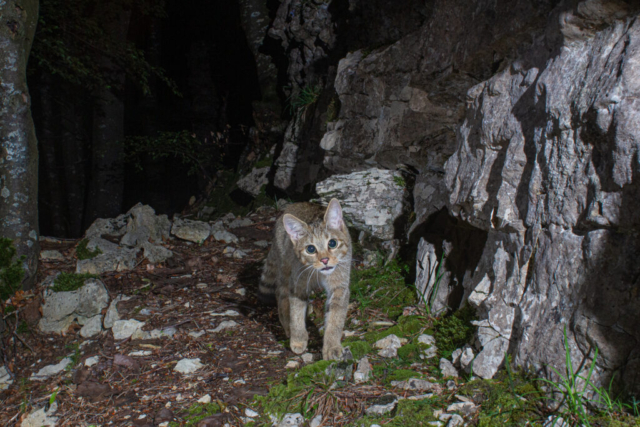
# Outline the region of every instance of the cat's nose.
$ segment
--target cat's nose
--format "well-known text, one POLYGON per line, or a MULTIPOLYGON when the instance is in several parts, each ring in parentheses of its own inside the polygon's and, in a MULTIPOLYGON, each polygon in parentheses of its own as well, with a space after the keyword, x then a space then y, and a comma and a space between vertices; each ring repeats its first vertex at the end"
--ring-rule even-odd
POLYGON ((329 260, 329 258, 323 258, 319 260, 325 265, 327 265, 329 260))

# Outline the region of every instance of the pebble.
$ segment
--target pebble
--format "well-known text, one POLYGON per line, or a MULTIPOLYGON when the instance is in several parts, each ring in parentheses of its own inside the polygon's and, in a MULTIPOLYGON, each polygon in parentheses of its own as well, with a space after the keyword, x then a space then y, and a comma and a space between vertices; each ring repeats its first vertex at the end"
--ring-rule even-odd
POLYGON ((45 366, 36 373, 33 373, 30 378, 30 380, 35 381, 44 381, 50 377, 59 373, 65 370, 67 366, 71 364, 72 360, 68 357, 61 360, 58 364, 45 366))
POLYGON ((193 373, 204 366, 201 362, 199 358, 187 359, 189 358, 184 358, 179 361, 176 365, 173 370, 180 373, 187 374, 193 373))
POLYGON ((306 353, 301 356, 302 360, 305 364, 308 364, 313 363, 314 359, 314 355, 310 353, 306 353))
POLYGON ((259 413, 249 408, 246 408, 244 413, 247 417, 254 418, 259 416, 259 413))
POLYGON ((299 368, 300 364, 299 362, 294 360, 289 360, 285 366, 286 369, 295 369, 299 368))
POLYGON ((233 258, 236 259, 242 259, 247 256, 247 253, 239 249, 237 249, 237 250, 233 252, 233 258))
POLYGON ((432 397, 433 397, 434 393, 427 393, 429 394, 424 394, 411 396, 406 399, 410 400, 414 400, 413 401, 428 399, 432 397))
POLYGON ((391 381, 392 386, 406 390, 421 391, 429 390, 433 390, 437 388, 436 384, 430 382, 422 379, 412 378, 404 381, 391 381))
POLYGON ((466 416, 467 416, 477 411, 478 407, 474 403, 470 402, 459 402, 451 404, 447 408, 447 412, 459 412, 466 416))
POLYGON ((266 240, 262 240, 258 241, 255 241, 254 244, 260 248, 266 248, 270 245, 269 244, 266 240))
POLYGON ((453 414, 449 420, 448 424, 447 422, 447 427, 456 427, 461 426, 465 423, 464 422, 463 418, 459 415, 457 414, 453 414))
POLYGON ((444 378, 452 377, 455 378, 459 377, 458 371, 456 369, 450 361, 444 358, 441 358, 440 361, 439 367, 441 371, 444 378))
POLYGON ((233 329, 239 325, 238 323, 232 320, 228 321, 224 321, 219 324, 216 328, 210 331, 210 332, 215 333, 228 329, 233 329))
POLYGON ((211 402, 212 400, 211 396, 208 394, 207 394, 203 396, 196 402, 200 403, 207 404, 211 402))
POLYGON ((318 415, 312 419, 310 423, 310 427, 319 427, 321 424, 323 419, 322 415, 318 415))
POLYGON ((60 251, 56 250, 44 250, 40 252, 40 260, 47 261, 64 261, 65 259, 63 255, 60 251))
POLYGON ((242 296, 246 296, 246 289, 244 288, 239 288, 235 290, 235 294, 236 293, 242 296))
POLYGON ((475 357, 475 355, 471 347, 467 346, 466 346, 463 351, 460 357, 460 366, 464 371, 468 373, 470 372, 472 367, 472 363, 475 357))
POLYGON ((21 426, 24 427, 55 427, 59 417, 54 417, 53 414, 57 411, 58 403, 54 401, 46 411, 44 407, 36 410, 32 412, 22 421, 21 426))
POLYGON ((402 342, 400 338, 393 334, 391 334, 384 338, 377 341, 374 345, 375 348, 382 349, 377 353, 381 356, 387 358, 392 358, 397 356, 397 349, 402 346, 402 342))

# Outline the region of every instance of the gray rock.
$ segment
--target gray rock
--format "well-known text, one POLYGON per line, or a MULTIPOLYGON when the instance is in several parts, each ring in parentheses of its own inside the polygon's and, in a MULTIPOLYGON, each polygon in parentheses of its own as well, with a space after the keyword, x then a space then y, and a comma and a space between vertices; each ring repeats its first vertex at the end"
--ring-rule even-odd
POLYGON ((131 337, 136 331, 140 330, 146 323, 142 322, 133 319, 127 320, 117 320, 113 322, 112 330, 113 334, 114 340, 122 340, 131 337))
POLYGON ((457 402, 452 404, 447 407, 447 412, 459 412, 466 417, 476 412, 479 408, 472 402, 457 402))
POLYGON ((102 315, 96 315, 96 316, 89 318, 87 322, 85 322, 79 333, 83 338, 87 338, 92 337, 98 334, 102 331, 102 315))
POLYGON ((374 343, 374 347, 380 349, 378 353, 381 357, 390 358, 397 357, 397 349, 402 346, 402 340, 392 333, 386 337, 379 340, 374 343))
POLYGON ((308 364, 313 363, 314 359, 314 355, 310 353, 305 353, 301 355, 301 358, 304 364, 308 364))
POLYGON ((374 401, 374 404, 371 406, 366 408, 365 411, 367 415, 383 415, 392 411, 396 406, 398 402, 398 397, 392 394, 388 394, 382 396, 374 401))
POLYGON ((84 363, 85 366, 90 367, 96 365, 99 361, 100 357, 98 356, 93 356, 87 358, 84 363))
POLYGON ((460 366, 465 372, 470 373, 472 367, 472 363, 475 357, 475 355, 471 347, 465 346, 459 360, 460 366))
POLYGON ((144 331, 140 329, 135 330, 131 336, 132 340, 145 340, 163 338, 171 338, 177 333, 177 329, 174 327, 167 327, 169 328, 157 329, 157 328, 150 331, 144 331))
POLYGON ((73 361, 69 358, 64 358, 58 363, 54 365, 49 365, 42 368, 36 373, 34 373, 30 376, 30 380, 35 381, 44 381, 53 376, 58 374, 66 369, 73 361))
POLYGON ((118 251, 119 247, 118 245, 112 242, 97 236, 88 238, 87 247, 88 250, 93 251, 99 250, 103 254, 109 253, 113 253, 118 251))
POLYGON ((454 350, 451 357, 452 357, 452 364, 455 366, 459 366, 460 360, 463 350, 462 348, 457 348, 459 349, 454 350))
POLYGON ((9 386, 13 383, 13 379, 9 371, 5 366, 1 366, 0 369, 0 391, 3 391, 9 388, 9 386))
POLYGON ((38 326, 41 331, 47 333, 60 333, 65 332, 75 319, 82 318, 86 319, 95 317, 100 315, 103 308, 107 307, 109 299, 107 291, 104 285, 100 280, 94 278, 85 280, 84 285, 80 288, 74 291, 62 292, 54 292, 50 287, 44 290, 44 304, 42 307, 42 317, 39 322, 38 326))
POLYGON ((165 261, 169 258, 173 256, 173 252, 170 250, 160 245, 157 245, 149 242, 145 242, 141 245, 144 250, 144 256, 149 262, 154 263, 161 263, 165 261))
POLYGON ((461 416, 457 414, 453 414, 449 420, 447 424, 447 427, 458 427, 463 425, 464 424, 464 420, 461 416))
POLYGON ((281 427, 301 427, 304 423, 304 417, 299 413, 286 413, 280 423, 276 426, 281 427))
POLYGON ((440 264, 443 259, 442 255, 438 256, 434 245, 421 238, 418 245, 418 250, 416 262, 416 290, 419 303, 424 306, 429 308, 431 314, 437 315, 445 311, 448 306, 448 299, 451 289, 449 285, 450 277, 450 273, 440 264))
POLYGON ((325 373, 327 376, 337 381, 348 381, 352 378, 353 372, 353 363, 349 362, 342 361, 333 363, 325 369, 325 373))
POLYGON ((407 380, 401 381, 391 381, 391 385, 394 387, 406 390, 419 391, 433 391, 439 389, 439 386, 426 380, 416 378, 412 378, 407 380))
MULTIPOLYGON (((283 146, 280 155, 276 160, 275 165, 277 169, 274 178, 274 186, 285 191, 294 184, 292 180, 294 170, 296 166, 297 162, 298 146, 294 142, 286 141, 283 146)), ((296 132, 292 130, 297 120, 292 120, 287 129, 285 136, 286 139, 291 139, 296 137, 290 136, 286 137, 296 132)))
POLYGON ((123 237, 120 242, 123 245, 131 247, 137 247, 149 242, 160 243, 164 239, 168 238, 171 226, 171 222, 166 215, 156 215, 154 209, 147 205, 138 204, 127 212, 128 219, 127 220, 126 233, 123 237))
POLYGON ((357 368, 353 375, 354 381, 357 384, 365 382, 369 380, 371 376, 372 370, 372 366, 367 357, 365 355, 358 363, 357 368))
POLYGON ((121 301, 128 301, 131 297, 120 294, 113 299, 110 304, 106 314, 105 315, 103 323, 105 329, 109 329, 113 327, 113 323, 117 320, 121 320, 119 314, 117 310, 117 304, 121 301))
POLYGON ((452 377, 456 378, 459 377, 459 373, 450 361, 444 358, 441 358, 440 361, 439 367, 441 371, 444 378, 452 377))
POLYGON ((268 184, 267 175, 272 167, 268 166, 266 167, 258 168, 254 168, 251 172, 239 180, 237 183, 238 188, 250 194, 255 197, 259 195, 263 187, 268 184))
POLYGON ((181 239, 197 243, 204 242, 209 236, 211 232, 211 228, 207 222, 197 221, 175 218, 171 230, 171 234, 181 239))
POLYGON ((268 247, 270 243, 264 240, 259 240, 261 241, 256 241, 255 240, 254 245, 258 246, 258 247, 263 249, 268 247))
POLYGON ((213 238, 217 241, 219 241, 228 244, 235 244, 239 242, 239 239, 232 233, 226 230, 222 229, 214 229, 213 232, 213 238))
POLYGON ((232 229, 237 228, 249 226, 253 224, 252 220, 248 218, 239 218, 234 220, 229 223, 228 227, 232 229))
POLYGON ((103 235, 119 237, 125 234, 127 225, 128 215, 123 214, 113 219, 105 219, 99 218, 94 221, 85 233, 85 237, 88 239, 95 237, 99 237, 103 235))
POLYGON ((189 374, 194 372, 200 369, 204 366, 201 362, 199 358, 187 359, 189 358, 183 358, 177 363, 173 370, 180 373, 185 374, 189 374))
POLYGON ((42 251, 41 251, 39 256, 41 261, 63 261, 66 259, 65 258, 61 252, 57 250, 44 250, 42 251))
POLYGON ((382 240, 394 239, 394 222, 404 214, 408 206, 404 186, 399 184, 405 182, 400 172, 372 168, 368 170, 344 175, 334 175, 316 185, 316 191, 320 197, 320 201, 326 205, 332 198, 336 198, 340 201, 344 214, 356 229, 364 231, 382 240))
POLYGON ((243 251, 239 249, 236 249, 233 253, 233 258, 238 259, 242 259, 247 256, 246 252, 243 251))
POLYGON ((135 267, 138 249, 136 248, 130 249, 120 248, 116 252, 104 253, 93 258, 84 260, 79 260, 76 266, 76 273, 82 274, 86 273, 99 275, 106 272, 115 271, 119 272, 131 270, 135 267))
POLYGON ((236 328, 239 324, 236 322, 232 320, 228 321, 223 321, 214 329, 209 332, 211 332, 215 333, 228 329, 232 329, 236 328))
POLYGON ((58 403, 54 402, 45 410, 46 406, 33 411, 21 422, 21 427, 55 427, 57 423, 59 417, 54 416, 55 412, 56 412, 58 407, 58 403))
POLYGON ((312 419, 309 425, 311 427, 320 427, 321 423, 322 424, 323 417, 322 415, 318 415, 312 419))

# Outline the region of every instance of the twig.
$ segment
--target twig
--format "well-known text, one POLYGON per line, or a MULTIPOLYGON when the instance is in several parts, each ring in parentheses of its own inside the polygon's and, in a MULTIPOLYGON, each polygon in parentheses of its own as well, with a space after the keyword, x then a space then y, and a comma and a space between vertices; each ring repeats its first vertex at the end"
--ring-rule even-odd
POLYGON ((33 354, 37 353, 22 337, 17 334, 17 332, 13 332, 13 335, 20 340, 22 344, 26 346, 33 354))

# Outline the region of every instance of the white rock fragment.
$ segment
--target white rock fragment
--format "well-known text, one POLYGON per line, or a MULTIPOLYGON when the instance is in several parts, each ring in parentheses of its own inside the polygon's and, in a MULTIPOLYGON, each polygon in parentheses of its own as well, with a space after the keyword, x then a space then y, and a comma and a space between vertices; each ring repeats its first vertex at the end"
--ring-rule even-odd
POLYGON ((65 258, 61 252, 57 250, 44 250, 40 252, 40 260, 45 261, 63 261, 66 259, 65 258))
POLYGON ((370 378, 372 370, 372 366, 367 357, 365 355, 358 363, 358 365, 353 377, 356 384, 362 383, 368 381, 370 378))
POLYGON ((245 413, 246 416, 251 418, 255 418, 259 416, 259 413, 249 408, 246 408, 244 413, 245 413))
POLYGON ((218 316, 222 316, 233 317, 238 316, 241 314, 240 313, 234 310, 227 310, 223 313, 209 312, 210 315, 215 317, 218 316))
POLYGON ((91 356, 93 357, 89 357, 85 360, 84 364, 86 367, 90 367, 96 365, 99 361, 99 356, 91 356))
POLYGON ((322 415, 318 415, 312 419, 309 425, 311 427, 319 427, 321 424, 323 419, 322 415))
POLYGON ((441 371, 444 378, 452 377, 455 378, 459 377, 458 371, 456 369, 451 362, 444 358, 441 358, 440 361, 439 367, 441 371))
POLYGON ((299 413, 289 413, 285 414, 282 420, 278 425, 278 427, 299 427, 303 425, 304 421, 304 417, 299 413))
POLYGON ((53 416, 57 410, 58 405, 56 401, 45 411, 44 407, 36 410, 30 413, 22 422, 21 427, 55 427, 58 420, 58 417, 53 416))
POLYGON ((102 318, 100 315, 96 315, 96 316, 89 318, 81 329, 79 333, 83 338, 87 338, 92 337, 99 334, 102 330, 102 318))
POLYGON ((308 364, 313 363, 314 359, 314 355, 310 353, 306 353, 302 355, 301 356, 302 360, 304 364, 308 364))
POLYGON ((228 329, 232 329, 236 328, 239 324, 236 322, 232 320, 228 321, 224 321, 219 324, 216 328, 210 331, 211 332, 215 333, 228 329))
POLYGON ((387 394, 377 399, 373 405, 365 409, 366 415, 383 415, 390 412, 394 409, 398 402, 398 397, 391 394, 387 394))
POLYGON ((212 399, 211 395, 207 394, 203 396, 197 401, 199 403, 206 404, 210 403, 212 400, 212 399))
POLYGON ((242 296, 246 296, 246 289, 244 288, 239 288, 235 290, 235 294, 236 293, 242 296))
POLYGON ((420 391, 424 391, 433 390, 438 388, 438 386, 426 380, 416 378, 412 378, 407 380, 401 381, 391 381, 392 386, 406 390, 420 391))
POLYGON ((435 339, 433 336, 425 334, 421 334, 417 339, 418 342, 422 344, 429 345, 435 345, 435 339))
POLYGON ((474 403, 470 402, 457 402, 452 404, 447 407, 447 412, 459 412, 465 416, 467 416, 477 411, 478 407, 474 403))
POLYGON ((377 353, 381 356, 387 358, 392 358, 397 356, 397 349, 401 347, 402 345, 400 338, 393 334, 391 334, 384 338, 377 341, 373 346, 381 350, 377 353))
POLYGON ((236 244, 240 241, 239 240, 234 234, 226 230, 222 229, 214 229, 213 234, 213 238, 217 241, 222 242, 226 244, 236 244))
POLYGON ((6 390, 13 382, 13 380, 10 373, 5 366, 1 366, 0 369, 0 391, 6 390))
POLYGON ((463 425, 464 424, 464 420, 461 416, 457 414, 453 414, 449 420, 447 424, 447 427, 458 427, 463 425))
POLYGON ((454 366, 459 366, 460 360, 460 358, 463 352, 462 348, 457 348, 459 349, 454 350, 451 357, 452 358, 452 362, 454 366))
POLYGON ((204 242, 209 236, 211 232, 211 228, 207 222, 197 221, 175 218, 171 230, 171 234, 181 239, 197 243, 204 242))
POLYGON ((35 381, 44 381, 50 377, 59 373, 65 370, 73 361, 69 358, 63 358, 58 364, 45 366, 46 367, 41 368, 38 372, 31 375, 30 380, 35 381))
POLYGON ((470 373, 472 367, 472 363, 475 357, 475 355, 471 347, 467 346, 463 349, 463 351, 460 357, 460 366, 465 372, 470 373))
POLYGON ((285 366, 286 369, 295 369, 299 368, 300 364, 300 362, 293 360, 289 360, 285 366))
POLYGON ((143 357, 152 355, 152 351, 148 350, 138 350, 136 351, 131 352, 127 355, 131 356, 138 357, 143 357))
POLYGON ((204 365, 201 363, 199 358, 194 358, 192 359, 186 358, 179 360, 173 370, 177 372, 185 374, 189 374, 201 369, 204 365))
POLYGON ((126 339, 132 336, 135 332, 140 330, 145 324, 145 322, 141 322, 134 319, 127 320, 118 320, 114 321, 112 329, 114 340, 121 340, 126 339))
POLYGON ((201 337, 201 336, 206 334, 206 332, 204 331, 193 331, 188 333, 188 335, 192 337, 197 339, 197 338, 201 337))

